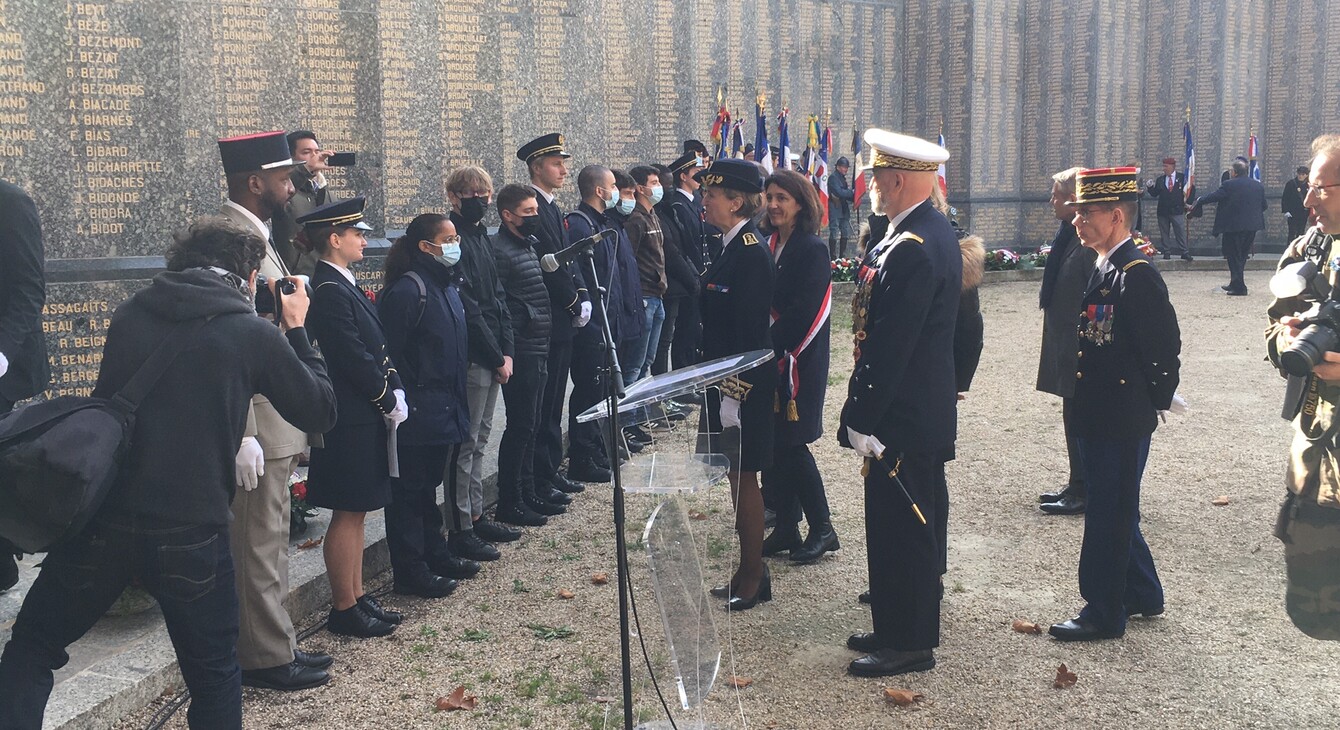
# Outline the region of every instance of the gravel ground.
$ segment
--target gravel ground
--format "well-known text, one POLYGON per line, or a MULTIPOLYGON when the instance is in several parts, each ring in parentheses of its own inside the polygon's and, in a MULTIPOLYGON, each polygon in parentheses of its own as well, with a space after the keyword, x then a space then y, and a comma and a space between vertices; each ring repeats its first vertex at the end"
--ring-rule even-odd
MULTIPOLYGON (((988 340, 974 387, 960 411, 959 459, 951 464, 950 563, 937 668, 932 672, 883 680, 854 679, 845 674, 847 634, 869 628, 869 614, 855 600, 864 585, 866 560, 857 460, 827 435, 815 447, 844 549, 812 567, 771 560, 775 600, 740 615, 716 615, 724 652, 720 681, 705 705, 709 721, 732 728, 1063 727, 1145 728, 1336 727, 1339 714, 1340 647, 1310 640, 1293 628, 1283 610, 1283 557, 1272 532, 1289 432, 1278 413, 1283 384, 1261 359, 1267 272, 1249 272, 1250 298, 1220 296, 1221 274, 1176 273, 1166 276, 1184 335, 1182 391, 1194 410, 1157 431, 1144 481, 1144 527, 1168 596, 1163 617, 1133 620, 1124 639, 1077 646, 1010 630, 1014 618, 1047 624, 1073 616, 1081 605, 1075 581, 1082 519, 1041 515, 1035 496, 1065 479, 1060 400, 1033 391, 1040 323, 1034 283, 998 284, 982 289, 988 340), (883 701, 886 686, 916 690, 925 700, 904 709, 883 701), (1064 661, 1079 679, 1070 690, 1052 689, 1057 666, 1064 661), (753 680, 743 690, 728 686, 732 675, 753 680), (1210 505, 1220 494, 1229 496, 1229 506, 1210 505)), ((503 549, 505 558, 440 602, 388 596, 387 603, 408 613, 405 624, 388 640, 352 641, 320 632, 304 644, 336 655, 332 683, 321 689, 288 695, 247 690, 247 728, 600 728, 621 726, 616 585, 593 585, 591 575, 615 569, 608 490, 588 489, 570 513, 503 549), (474 711, 437 712, 433 701, 462 683, 479 701, 474 711), (563 629, 540 639, 533 624, 563 629)), ((724 580, 735 552, 727 490, 718 488, 690 500, 708 519, 694 523, 711 585, 724 580)), ((654 502, 639 496, 630 500, 630 537, 644 629, 655 662, 665 656, 640 544, 641 526, 654 502)), ((851 364, 845 302, 835 307, 833 370, 826 415, 833 431, 851 364)), ((635 706, 641 719, 664 717, 635 652, 635 706)), ((143 728, 153 707, 120 724, 121 728, 143 728)), ((689 726, 689 713, 675 712, 681 727, 689 726)), ((167 727, 186 727, 182 712, 167 727)))

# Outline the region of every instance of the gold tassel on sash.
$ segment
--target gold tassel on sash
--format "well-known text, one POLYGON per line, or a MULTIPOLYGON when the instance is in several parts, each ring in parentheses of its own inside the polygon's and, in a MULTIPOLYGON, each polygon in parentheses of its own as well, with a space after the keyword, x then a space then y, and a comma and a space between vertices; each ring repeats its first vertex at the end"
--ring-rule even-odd
POLYGON ((789 400, 787 406, 787 420, 791 422, 798 422, 798 416, 797 405, 794 398, 789 400))

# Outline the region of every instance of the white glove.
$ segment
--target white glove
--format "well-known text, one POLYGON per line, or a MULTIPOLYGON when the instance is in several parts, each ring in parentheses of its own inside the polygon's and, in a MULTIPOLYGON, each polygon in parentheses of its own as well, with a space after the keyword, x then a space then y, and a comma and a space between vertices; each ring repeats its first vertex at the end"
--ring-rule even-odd
POLYGON ((1169 410, 1170 413, 1182 415, 1189 412, 1190 408, 1188 403, 1184 397, 1175 392, 1169 410))
POLYGON ((1284 216, 1287 220, 1292 218, 1292 214, 1290 212, 1286 212, 1285 211, 1284 216))
POLYGON ((393 393, 396 399, 396 404, 391 412, 385 416, 389 423, 394 427, 407 420, 409 413, 406 398, 404 391, 400 389, 395 389, 393 393))
POLYGON ((580 307, 579 314, 573 318, 572 323, 574 327, 579 328, 584 327, 590 320, 592 312, 592 304, 588 301, 580 303, 580 307))
POLYGON ((861 456, 867 458, 877 458, 881 456, 885 450, 885 447, 876 436, 862 434, 847 426, 847 432, 849 440, 854 450, 861 456))
POLYGON ((727 397, 722 397, 719 409, 719 418, 723 428, 740 427, 741 423, 739 410, 741 404, 739 400, 727 397))
POLYGON ((3 377, 7 372, 9 363, 7 359, 2 352, 0 355, 0 377, 3 377))
POLYGON ((254 490, 258 485, 258 478, 264 475, 264 451, 255 437, 248 436, 243 438, 235 458, 235 479, 238 486, 242 486, 248 492, 254 490))

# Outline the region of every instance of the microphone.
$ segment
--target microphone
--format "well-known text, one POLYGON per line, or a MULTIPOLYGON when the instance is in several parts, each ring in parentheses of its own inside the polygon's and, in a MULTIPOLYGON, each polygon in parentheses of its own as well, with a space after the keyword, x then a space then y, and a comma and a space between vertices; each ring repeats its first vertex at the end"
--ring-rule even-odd
POLYGON ((609 228, 575 242, 566 248, 552 254, 546 254, 541 257, 540 264, 544 272, 551 273, 575 260, 580 256, 591 252, 597 242, 603 238, 609 228))

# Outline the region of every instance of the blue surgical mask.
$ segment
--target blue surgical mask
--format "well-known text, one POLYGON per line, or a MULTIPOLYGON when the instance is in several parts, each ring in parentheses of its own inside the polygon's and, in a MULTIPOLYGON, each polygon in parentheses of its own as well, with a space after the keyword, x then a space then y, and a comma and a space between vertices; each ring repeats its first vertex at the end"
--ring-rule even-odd
POLYGON ((653 206, 657 204, 662 200, 664 192, 663 187, 659 185, 651 188, 650 197, 649 195, 650 202, 653 206))
POLYGON ((608 194, 605 200, 605 206, 606 210, 611 209, 619 205, 620 201, 619 191, 615 188, 611 188, 608 192, 608 194))
POLYGON ((459 262, 462 254, 461 244, 457 243, 450 243, 446 244, 432 244, 440 247, 443 252, 439 255, 433 256, 439 263, 448 268, 452 267, 459 262))
POLYGON ((636 203, 634 199, 621 199, 619 202, 619 212, 625 216, 629 216, 634 211, 636 203))

